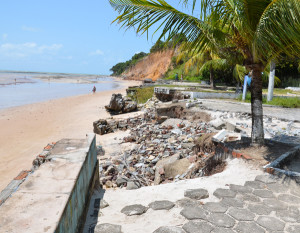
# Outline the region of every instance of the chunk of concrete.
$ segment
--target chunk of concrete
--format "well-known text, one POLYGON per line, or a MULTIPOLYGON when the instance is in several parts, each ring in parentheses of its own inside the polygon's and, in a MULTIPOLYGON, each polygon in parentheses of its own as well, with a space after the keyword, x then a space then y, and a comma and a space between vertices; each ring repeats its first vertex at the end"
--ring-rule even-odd
POLYGON ((184 159, 176 160, 175 162, 164 165, 164 173, 166 178, 173 178, 178 175, 181 175, 188 171, 190 165, 191 165, 188 159, 186 158, 182 158, 184 159))
POLYGON ((220 119, 216 119, 209 122, 209 124, 211 124, 215 129, 220 130, 224 127, 225 127, 225 122, 220 119))
POLYGON ((236 129, 236 125, 231 123, 232 122, 227 122, 229 121, 225 122, 225 126, 226 130, 231 131, 229 132, 234 132, 236 129))
POLYGON ((217 134, 212 137, 212 141, 217 142, 221 142, 225 141, 226 137, 227 137, 228 133, 227 131, 223 129, 224 130, 219 131, 217 134))
POLYGON ((172 163, 176 161, 181 156, 178 154, 173 154, 175 155, 165 158, 162 159, 157 162, 156 167, 155 174, 154 185, 158 185, 160 183, 160 179, 161 180, 159 171, 164 168, 164 165, 172 163))

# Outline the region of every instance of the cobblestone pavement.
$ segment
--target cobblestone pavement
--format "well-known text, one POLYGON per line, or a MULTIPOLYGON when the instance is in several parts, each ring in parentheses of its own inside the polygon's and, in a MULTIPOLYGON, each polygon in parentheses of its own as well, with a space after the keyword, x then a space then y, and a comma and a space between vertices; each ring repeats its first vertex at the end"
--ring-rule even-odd
MULTIPOLYGON (((208 202, 202 205, 195 200, 191 199, 195 196, 199 199, 199 195, 194 195, 192 190, 185 191, 186 197, 190 197, 181 202, 180 207, 183 210, 179 213, 187 219, 186 223, 181 226, 163 226, 154 231, 154 233, 221 233, 229 233, 233 232, 240 233, 273 233, 278 232, 300 233, 300 186, 288 178, 284 181, 266 174, 257 176, 254 181, 246 181, 244 185, 229 185, 229 189, 218 189, 212 194, 220 200, 219 202, 208 202)), ((108 233, 108 231, 100 229, 107 229, 107 224, 100 224, 95 228, 95 233, 108 233)), ((156 202, 156 208, 160 209, 158 205, 160 203, 164 206, 168 205, 168 209, 173 207, 169 202, 156 202)), ((115 225, 115 229, 113 232, 111 225, 109 233, 117 232, 122 233, 121 226, 115 225)), ((205 190, 196 189, 195 194, 203 193, 205 190)), ((203 198, 207 197, 204 194, 203 198)))
MULTIPOLYGON (((234 185, 230 185, 228 189, 217 189, 213 194, 221 200, 217 203, 209 202, 200 207, 187 207, 182 210, 181 214, 190 221, 181 227, 188 233, 209 232, 220 232, 224 233, 235 232, 248 233, 279 232, 300 233, 300 187, 294 184, 284 185, 266 175, 256 176, 255 181, 247 181, 244 186, 234 185), (193 216, 193 211, 197 212, 193 216), (194 208, 200 208, 197 210, 194 208)), ((170 233, 176 231, 165 231, 170 233)))

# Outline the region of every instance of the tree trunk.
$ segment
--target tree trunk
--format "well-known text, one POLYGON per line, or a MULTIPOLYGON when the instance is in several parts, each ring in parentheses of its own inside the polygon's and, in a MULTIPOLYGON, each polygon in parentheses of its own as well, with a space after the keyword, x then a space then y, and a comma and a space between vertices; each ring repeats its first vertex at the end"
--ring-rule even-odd
POLYGON ((262 96, 262 66, 255 63, 252 67, 252 72, 251 93, 251 101, 252 123, 252 135, 251 133, 252 140, 252 144, 257 145, 263 145, 264 143, 264 138, 263 117, 262 96))
POLYGON ((273 98, 274 85, 275 73, 275 68, 276 64, 275 64, 274 60, 272 60, 270 66, 269 82, 268 87, 268 93, 267 100, 268 102, 272 100, 273 98))
POLYGON ((214 76, 214 72, 212 68, 210 68, 210 85, 211 89, 215 89, 214 76))

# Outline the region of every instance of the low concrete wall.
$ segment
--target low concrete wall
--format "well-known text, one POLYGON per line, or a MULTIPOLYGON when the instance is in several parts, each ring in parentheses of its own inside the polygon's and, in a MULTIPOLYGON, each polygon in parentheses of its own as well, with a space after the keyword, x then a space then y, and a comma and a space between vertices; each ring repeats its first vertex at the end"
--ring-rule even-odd
POLYGON ((209 92, 183 92, 184 94, 189 95, 192 99, 196 98, 203 99, 236 99, 238 98, 240 94, 234 93, 227 93, 209 92))
POLYGON ((298 172, 286 170, 282 169, 283 164, 288 163, 293 160, 293 158, 299 154, 300 152, 300 146, 297 146, 288 152, 282 155, 271 163, 265 166, 264 167, 265 171, 271 174, 281 175, 285 175, 294 179, 299 183, 300 183, 300 173, 298 172))
POLYGON ((0 207, 0 232, 13 233, 17 232, 28 233, 39 233, 44 232, 51 233, 80 233, 82 225, 84 221, 92 190, 97 180, 99 181, 99 168, 98 164, 95 141, 95 134, 90 134, 84 139, 63 139, 57 142, 54 147, 50 150, 46 160, 50 160, 44 163, 36 170, 28 175, 26 179, 17 189, 0 207))
POLYGON ((79 232, 83 224, 85 213, 87 210, 88 203, 91 196, 95 180, 93 177, 99 175, 98 165, 97 160, 97 155, 96 146, 95 135, 90 135, 88 141, 91 142, 88 152, 79 174, 77 177, 76 182, 70 196, 67 204, 61 217, 55 233, 75 232, 79 232))

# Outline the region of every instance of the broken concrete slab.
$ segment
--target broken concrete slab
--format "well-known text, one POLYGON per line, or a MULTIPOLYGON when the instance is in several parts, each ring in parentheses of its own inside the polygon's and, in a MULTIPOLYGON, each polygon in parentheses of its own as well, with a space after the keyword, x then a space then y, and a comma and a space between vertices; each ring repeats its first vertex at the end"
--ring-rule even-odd
POLYGON ((218 130, 222 130, 223 127, 225 127, 225 122, 218 118, 218 119, 213 120, 208 123, 211 124, 214 128, 218 130))
POLYGON ((219 131, 217 134, 212 137, 212 140, 215 142, 224 142, 228 134, 228 133, 227 131, 223 129, 224 130, 219 131))

